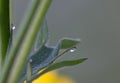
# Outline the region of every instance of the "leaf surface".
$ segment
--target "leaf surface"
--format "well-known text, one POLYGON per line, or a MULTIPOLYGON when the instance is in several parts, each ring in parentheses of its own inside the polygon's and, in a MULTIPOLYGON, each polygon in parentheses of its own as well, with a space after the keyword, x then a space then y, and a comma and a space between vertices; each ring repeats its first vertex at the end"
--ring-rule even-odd
POLYGON ((61 45, 61 49, 65 49, 70 48, 74 46, 75 46, 80 43, 80 39, 76 39, 68 38, 62 38, 60 41, 61 45))
POLYGON ((56 63, 53 64, 49 66, 44 70, 40 73, 37 74, 32 77, 32 81, 33 80, 46 73, 53 70, 64 67, 69 66, 71 66, 79 64, 88 59, 86 58, 82 58, 80 59, 74 60, 64 61, 56 63))

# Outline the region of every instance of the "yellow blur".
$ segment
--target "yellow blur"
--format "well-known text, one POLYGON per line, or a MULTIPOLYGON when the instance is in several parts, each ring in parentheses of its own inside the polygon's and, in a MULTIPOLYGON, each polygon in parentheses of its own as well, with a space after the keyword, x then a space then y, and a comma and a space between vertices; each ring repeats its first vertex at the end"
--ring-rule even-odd
POLYGON ((43 75, 37 79, 32 82, 33 83, 76 83, 72 81, 74 80, 72 80, 66 76, 60 75, 55 71, 54 71, 47 73, 43 75))

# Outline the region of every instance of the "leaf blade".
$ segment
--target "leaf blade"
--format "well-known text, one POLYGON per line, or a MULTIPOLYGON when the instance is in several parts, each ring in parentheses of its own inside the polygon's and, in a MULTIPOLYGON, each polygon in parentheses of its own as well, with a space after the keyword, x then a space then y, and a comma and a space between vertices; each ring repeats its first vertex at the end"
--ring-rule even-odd
POLYGON ((61 43, 61 49, 65 49, 70 48, 74 46, 75 46, 80 43, 80 39, 76 39, 68 38, 62 38, 59 43, 61 43))
MULTIPOLYGON (((35 54, 34 54, 28 59, 32 61, 29 63, 31 63, 32 71, 32 75, 38 73, 38 71, 39 71, 47 66, 52 63, 53 63, 54 59, 55 60, 60 48, 60 45, 56 45, 55 47, 45 46, 44 45, 41 49, 40 47, 40 51, 39 49, 37 53, 36 51, 35 54)), ((21 76, 20 81, 21 82, 19 83, 24 82, 22 81, 26 79, 25 75, 26 77, 26 66, 24 70, 24 71, 21 76)))
POLYGON ((10 31, 9 18, 9 0, 0 0, 0 58, 4 61, 6 55, 7 49, 9 43, 10 31))
POLYGON ((46 73, 53 70, 67 66, 71 66, 76 65, 85 61, 86 60, 88 59, 86 58, 81 58, 83 59, 72 60, 59 62, 51 65, 49 66, 44 70, 40 73, 33 76, 31 80, 33 80, 46 73))

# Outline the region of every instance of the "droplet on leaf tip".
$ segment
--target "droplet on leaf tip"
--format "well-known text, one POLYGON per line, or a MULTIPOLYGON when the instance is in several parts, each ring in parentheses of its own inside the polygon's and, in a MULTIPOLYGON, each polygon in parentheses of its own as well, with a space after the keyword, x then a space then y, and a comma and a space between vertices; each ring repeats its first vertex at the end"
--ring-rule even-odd
POLYGON ((70 52, 75 52, 76 48, 75 46, 74 48, 70 49, 70 52))

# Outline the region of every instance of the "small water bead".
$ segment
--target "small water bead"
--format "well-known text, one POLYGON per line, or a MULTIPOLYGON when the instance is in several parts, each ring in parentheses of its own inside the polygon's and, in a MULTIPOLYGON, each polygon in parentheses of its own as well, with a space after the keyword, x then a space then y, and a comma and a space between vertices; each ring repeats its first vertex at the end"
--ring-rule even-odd
POLYGON ((74 52, 76 50, 72 49, 71 48, 70 52, 74 52))
POLYGON ((70 52, 75 52, 76 51, 76 47, 75 47, 71 49, 70 48, 70 52))
POLYGON ((12 30, 15 30, 15 26, 12 26, 12 30))

